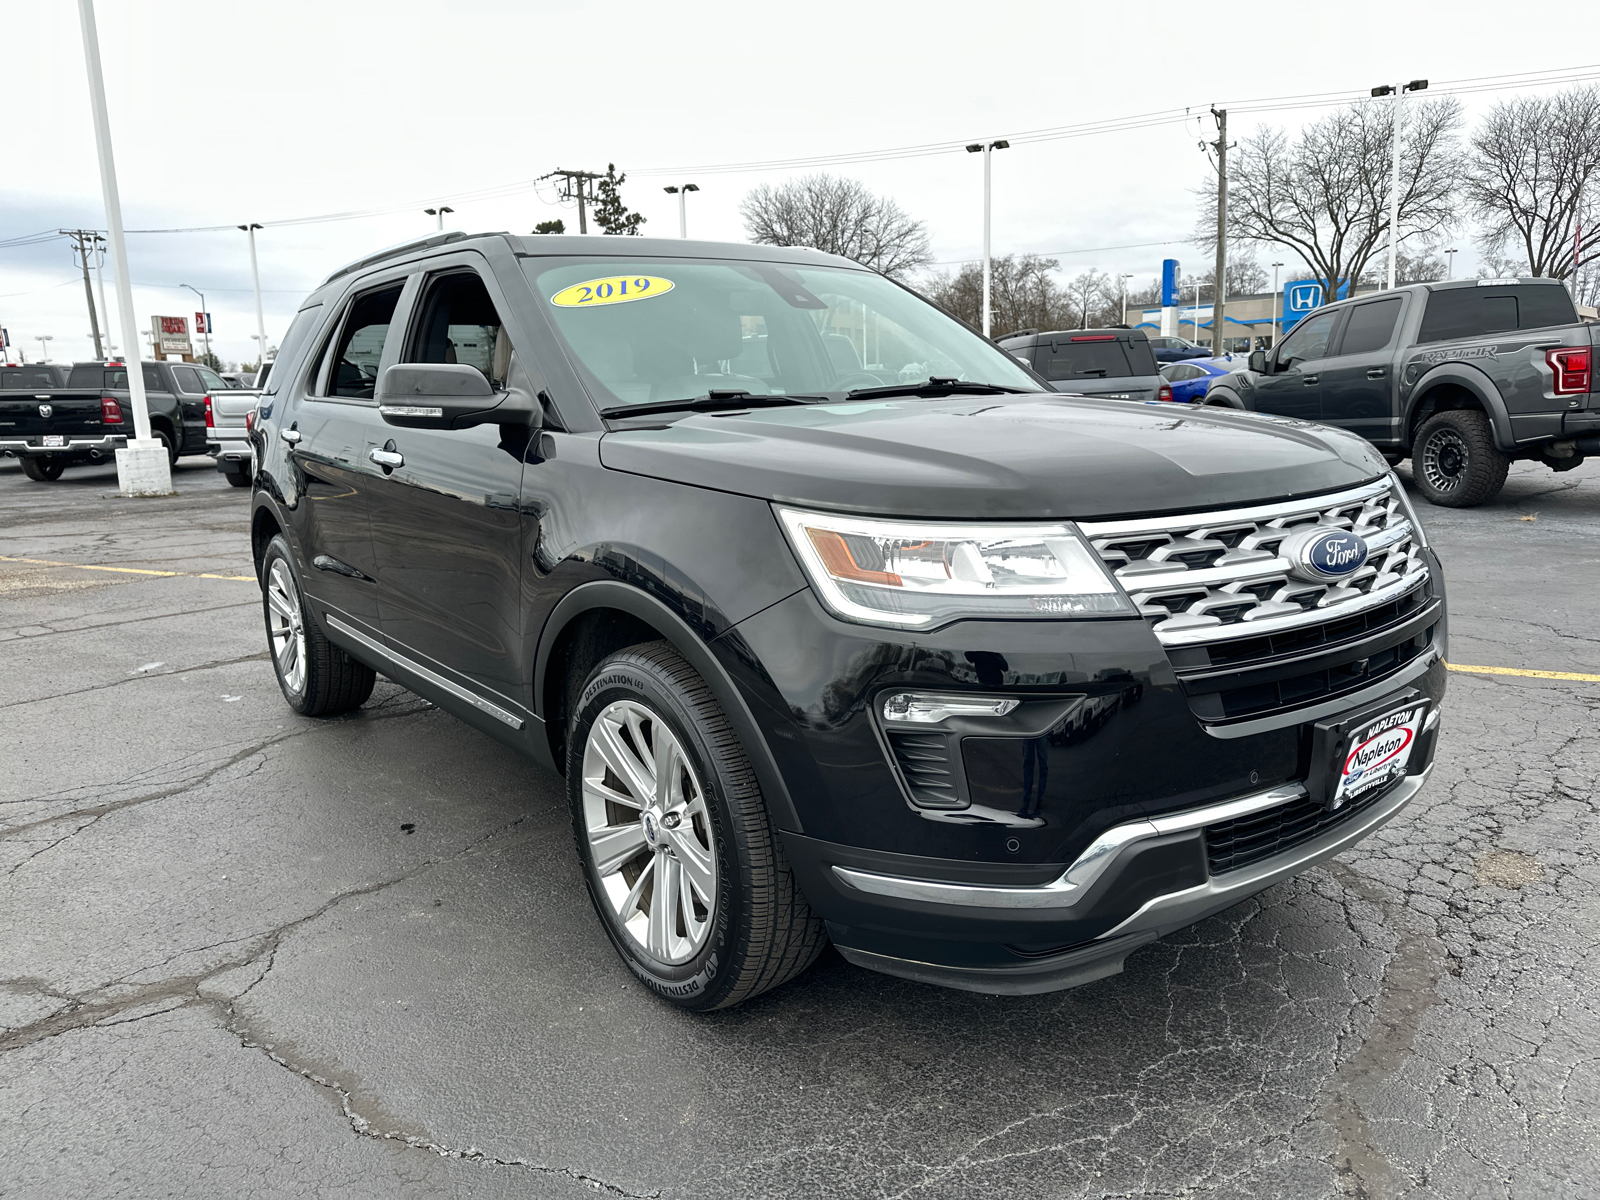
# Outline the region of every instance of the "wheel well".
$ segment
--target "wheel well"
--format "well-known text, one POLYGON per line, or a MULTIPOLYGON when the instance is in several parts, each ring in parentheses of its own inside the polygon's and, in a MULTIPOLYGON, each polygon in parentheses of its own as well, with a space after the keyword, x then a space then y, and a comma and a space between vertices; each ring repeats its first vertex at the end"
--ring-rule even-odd
POLYGON ((258 508, 253 518, 251 534, 252 550, 258 581, 261 574, 261 565, 268 545, 273 538, 282 532, 281 527, 268 508, 258 508))
POLYGON ((1414 444, 1416 433, 1423 423, 1438 412, 1459 409, 1485 410, 1480 399, 1468 389, 1458 384, 1443 383, 1430 388, 1414 405, 1406 433, 1406 447, 1414 444))
POLYGON ((558 634, 547 661, 542 691, 545 727, 556 766, 564 775, 566 763, 566 733, 571 711, 584 684, 596 665, 612 654, 627 647, 661 639, 664 635, 647 621, 618 609, 597 608, 586 611, 569 622, 558 634))

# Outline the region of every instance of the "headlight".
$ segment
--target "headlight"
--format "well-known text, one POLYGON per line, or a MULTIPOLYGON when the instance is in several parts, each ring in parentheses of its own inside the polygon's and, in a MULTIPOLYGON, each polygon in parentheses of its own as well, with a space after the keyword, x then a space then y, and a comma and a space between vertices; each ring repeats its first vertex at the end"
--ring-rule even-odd
POLYGON ((905 628, 929 628, 960 618, 1044 618, 1137 615, 1096 555, 1070 523, 970 525, 878 520, 779 508, 777 514, 820 599, 834 614, 853 621, 905 628))

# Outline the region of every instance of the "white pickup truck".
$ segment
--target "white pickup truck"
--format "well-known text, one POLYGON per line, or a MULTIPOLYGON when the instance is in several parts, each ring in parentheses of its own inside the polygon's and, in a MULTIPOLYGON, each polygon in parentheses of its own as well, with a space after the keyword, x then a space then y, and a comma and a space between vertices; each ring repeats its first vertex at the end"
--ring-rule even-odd
POLYGON ((206 414, 207 432, 206 450, 216 458, 218 469, 234 487, 248 487, 253 479, 253 452, 247 439, 249 414, 253 412, 259 399, 260 391, 273 364, 269 360, 255 378, 256 387, 245 389, 230 386, 228 381, 203 368, 202 374, 211 390, 208 397, 206 414))

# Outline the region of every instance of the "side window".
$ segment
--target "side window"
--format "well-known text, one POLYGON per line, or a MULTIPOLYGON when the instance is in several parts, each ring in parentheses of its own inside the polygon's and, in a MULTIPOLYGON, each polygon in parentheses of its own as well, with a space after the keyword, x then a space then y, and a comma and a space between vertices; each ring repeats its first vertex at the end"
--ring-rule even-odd
POLYGON ((205 389, 196 368, 179 366, 171 369, 181 391, 187 394, 201 394, 205 389))
POLYGON ((371 401, 374 396, 378 372, 391 326, 395 309, 403 289, 403 284, 396 284, 359 296, 352 303, 330 347, 322 395, 371 401))
POLYGON ((468 364, 480 370, 495 389, 505 388, 512 350, 509 335, 481 278, 474 272, 458 272, 437 277, 428 283, 420 304, 411 344, 403 361, 415 363, 468 364))
POLYGON ((168 391, 167 385, 163 380, 156 365, 147 363, 142 365, 142 372, 144 379, 144 384, 147 391, 168 391))
POLYGON ((234 385, 229 383, 216 373, 206 368, 202 367, 196 369, 196 373, 199 375, 204 391, 211 392, 233 389, 234 385))
POLYGON ((1337 310, 1306 317, 1284 340, 1276 358, 1279 369, 1284 369, 1295 363, 1310 361, 1326 357, 1329 342, 1340 314, 1337 310))
MULTIPOLYGON (((280 346, 278 357, 284 361, 286 368, 294 366, 294 359, 300 352, 303 344, 310 336, 323 311, 322 305, 318 303, 301 308, 291 323, 280 346)), ((269 395, 277 393, 280 378, 272 372, 277 359, 272 359, 264 363, 256 375, 255 386, 269 395)))
POLYGON ((1352 309, 1340 349, 1342 355, 1365 353, 1381 350, 1389 344, 1398 321, 1402 302, 1399 296, 1361 305, 1352 309))

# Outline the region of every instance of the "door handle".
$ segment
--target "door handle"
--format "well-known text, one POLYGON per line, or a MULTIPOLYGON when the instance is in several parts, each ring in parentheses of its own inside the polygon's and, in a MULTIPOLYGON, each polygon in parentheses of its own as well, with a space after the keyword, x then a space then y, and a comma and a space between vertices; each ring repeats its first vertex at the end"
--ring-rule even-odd
POLYGON ((1369 379, 1380 379, 1385 377, 1386 373, 1385 367, 1369 368, 1365 375, 1369 379))
POLYGON ((404 461, 403 456, 397 452, 375 448, 368 450, 368 458, 375 463, 387 469, 392 469, 403 465, 404 461))
POLYGON ((1313 386, 1319 384, 1319 376, 1315 375, 1308 375, 1303 378, 1303 384, 1307 386, 1313 386))
POLYGON ((301 439, 301 433, 294 429, 284 429, 280 431, 280 436, 282 440, 292 446, 298 443, 301 439))

